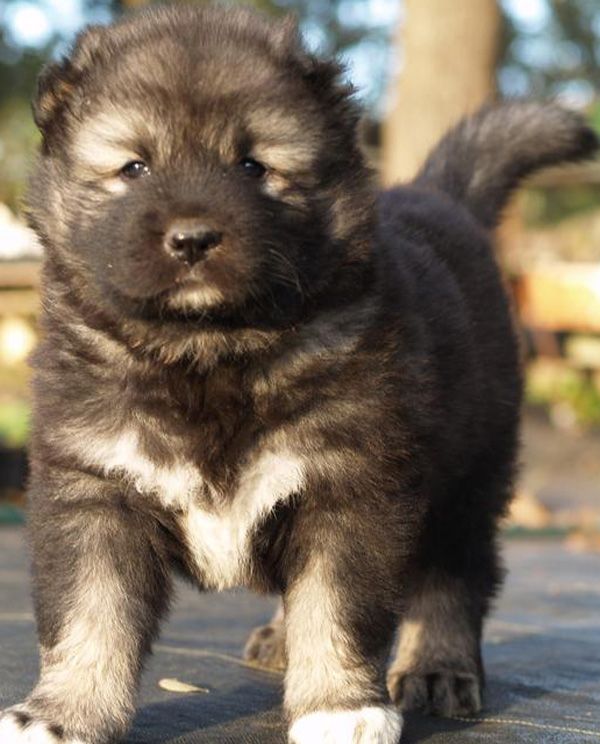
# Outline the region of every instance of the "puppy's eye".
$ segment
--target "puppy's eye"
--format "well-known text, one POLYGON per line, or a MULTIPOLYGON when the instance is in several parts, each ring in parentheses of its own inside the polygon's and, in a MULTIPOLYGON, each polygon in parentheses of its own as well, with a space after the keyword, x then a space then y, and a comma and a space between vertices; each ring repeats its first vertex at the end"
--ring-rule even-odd
POLYGON ((245 174, 253 178, 260 178, 265 175, 267 169, 264 165, 254 159, 249 157, 245 157, 240 161, 240 165, 243 170, 245 174))
POLYGON ((150 169, 148 165, 142 161, 137 160, 128 162, 121 170, 120 172, 123 177, 127 179, 137 179, 146 176, 150 174, 150 169))

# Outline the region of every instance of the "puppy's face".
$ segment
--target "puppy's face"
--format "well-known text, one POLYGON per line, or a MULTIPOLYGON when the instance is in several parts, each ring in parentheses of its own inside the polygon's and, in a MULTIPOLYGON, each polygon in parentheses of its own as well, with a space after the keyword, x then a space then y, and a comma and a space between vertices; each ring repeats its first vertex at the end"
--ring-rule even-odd
POLYGON ((106 29, 92 29, 80 38, 70 59, 46 71, 34 109, 45 139, 30 195, 32 219, 48 246, 87 285, 99 302, 105 302, 125 313, 147 313, 186 318, 215 312, 229 314, 251 307, 272 314, 300 307, 306 298, 324 290, 345 262, 353 261, 364 228, 366 173, 355 139, 356 112, 332 65, 316 61, 301 49, 296 33, 288 26, 271 26, 249 12, 171 7, 149 12, 106 29))

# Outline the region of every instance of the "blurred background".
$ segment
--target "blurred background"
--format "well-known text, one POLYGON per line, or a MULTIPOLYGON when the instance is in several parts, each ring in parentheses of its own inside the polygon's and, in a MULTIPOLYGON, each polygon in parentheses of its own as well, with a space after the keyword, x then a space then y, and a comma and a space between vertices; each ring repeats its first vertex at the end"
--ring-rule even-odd
MULTIPOLYGON (((319 52, 340 54, 367 112, 364 130, 367 151, 385 184, 410 179, 435 140, 452 123, 487 99, 515 96, 558 99, 585 112, 600 132, 600 3, 596 0, 268 0, 256 0, 253 4, 271 15, 296 12, 308 45, 319 52)), ((498 234, 497 251, 517 305, 527 357, 527 403, 524 428, 523 470, 517 496, 506 529, 514 534, 558 535, 574 550, 600 550, 600 163, 545 172, 522 191, 513 203, 498 234)), ((21 521, 29 417, 27 356, 36 341, 37 287, 41 249, 24 224, 22 202, 27 174, 38 139, 30 114, 30 99, 41 64, 65 52, 77 31, 87 23, 102 23, 148 3, 144 0, 0 0, 0 522, 21 521)))

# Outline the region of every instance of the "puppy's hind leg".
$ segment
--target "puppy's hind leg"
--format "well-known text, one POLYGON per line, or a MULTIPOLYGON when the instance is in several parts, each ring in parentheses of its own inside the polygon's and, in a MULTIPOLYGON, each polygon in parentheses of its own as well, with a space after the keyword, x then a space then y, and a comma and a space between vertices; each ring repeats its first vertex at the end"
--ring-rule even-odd
POLYGON ((388 673, 388 685, 391 697, 404 710, 419 709, 427 713, 443 716, 470 715, 480 711, 483 674, 480 652, 481 617, 473 607, 467 590, 462 581, 448 577, 428 577, 409 601, 409 607, 400 626, 399 643, 395 658, 388 673))
POLYGON ((513 439, 489 447, 494 456, 478 458, 472 472, 456 484, 443 504, 438 505, 428 520, 420 552, 421 569, 411 583, 397 654, 388 674, 388 685, 392 699, 404 710, 416 708, 441 716, 471 715, 480 711, 484 676, 480 647, 484 619, 502 578, 497 542, 498 522, 510 497, 513 472, 513 439))
POLYGON ((266 625, 255 628, 250 635, 244 649, 244 658, 249 664, 271 670, 284 670, 286 665, 284 612, 283 604, 280 600, 276 611, 272 619, 266 625))
POLYGON ((484 676, 480 650, 483 622, 491 601, 500 583, 502 574, 498 558, 496 540, 497 522, 506 490, 502 484, 493 502, 482 500, 479 490, 472 489, 473 498, 465 498, 462 502, 450 501, 447 509, 439 513, 436 520, 431 520, 421 556, 422 569, 413 579, 402 624, 397 654, 388 674, 388 685, 392 699, 405 710, 416 708, 438 715, 447 716, 474 714, 480 710, 484 676))
POLYGON ((42 650, 41 672, 38 684, 24 703, 6 711, 0 718, 0 741, 7 744, 105 744, 118 740, 129 725, 143 659, 157 630, 159 618, 166 609, 169 584, 166 553, 160 532, 143 518, 119 505, 59 505, 48 498, 43 513, 31 513, 30 526, 34 559, 34 595, 39 637, 42 650))

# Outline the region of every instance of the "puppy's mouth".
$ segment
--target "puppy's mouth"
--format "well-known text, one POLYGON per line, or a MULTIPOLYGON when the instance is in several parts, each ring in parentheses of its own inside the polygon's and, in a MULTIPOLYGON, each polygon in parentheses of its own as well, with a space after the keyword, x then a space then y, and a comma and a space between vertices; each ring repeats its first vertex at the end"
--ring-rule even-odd
POLYGON ((176 310, 186 311, 211 307, 223 301, 224 297, 223 293, 216 285, 213 278, 207 275, 206 265, 208 261, 206 256, 192 266, 182 266, 178 272, 172 285, 163 295, 163 303, 170 308, 176 310))
POLYGON ((201 261, 191 266, 181 266, 176 275, 174 281, 173 291, 188 287, 198 287, 207 283, 205 266, 207 259, 205 256, 201 261))
POLYGON ((124 295, 145 298, 148 309, 154 307, 158 313, 179 314, 190 317, 220 308, 229 308, 244 301, 254 282, 259 268, 255 256, 241 244, 234 242, 228 237, 203 225, 193 225, 194 231, 182 229, 188 225, 179 221, 174 228, 158 237, 158 241, 150 244, 151 251, 145 250, 135 256, 136 262, 125 269, 123 274, 137 277, 132 283, 125 282, 122 291, 124 295))

